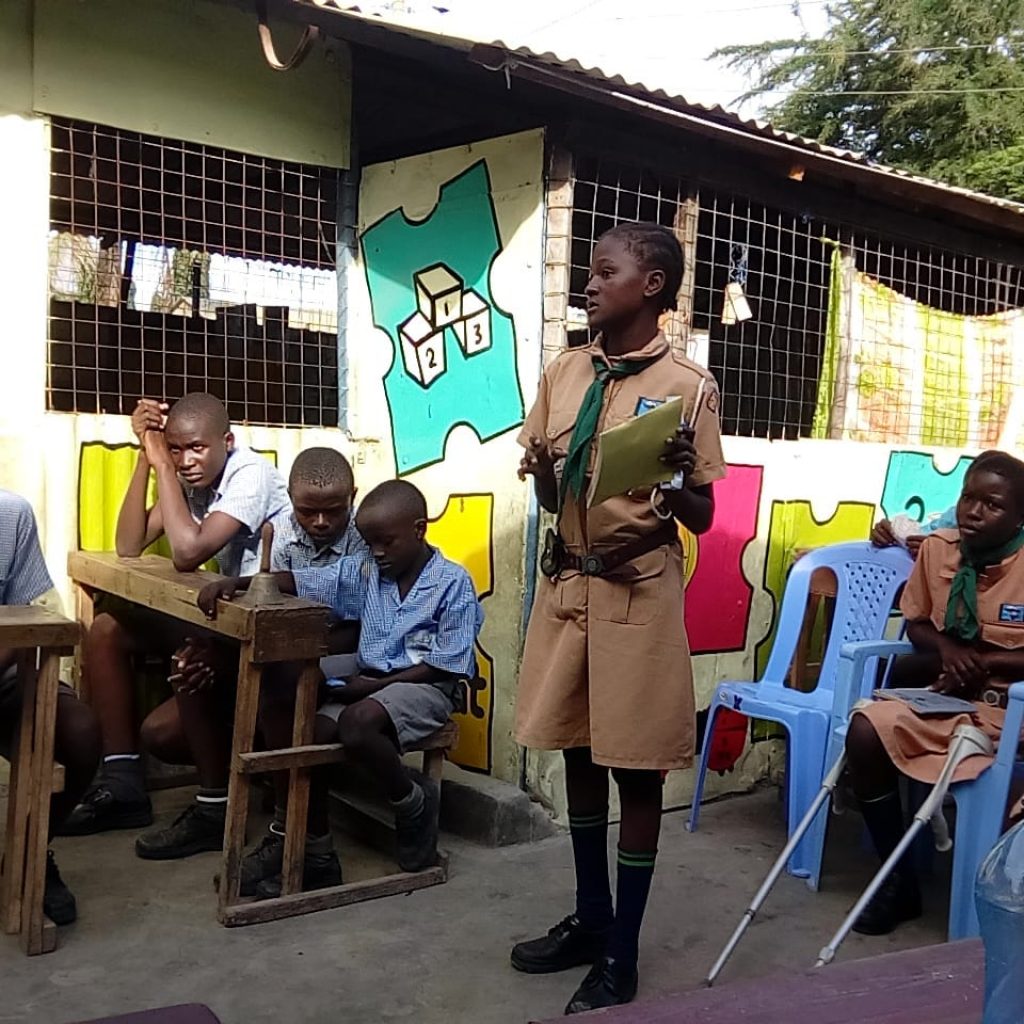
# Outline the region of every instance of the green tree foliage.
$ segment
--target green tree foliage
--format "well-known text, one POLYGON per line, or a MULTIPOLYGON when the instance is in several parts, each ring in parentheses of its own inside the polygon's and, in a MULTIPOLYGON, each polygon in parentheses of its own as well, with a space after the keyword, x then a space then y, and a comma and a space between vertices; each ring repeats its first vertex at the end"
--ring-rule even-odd
POLYGON ((837 0, 828 6, 830 26, 821 39, 806 37, 724 48, 713 55, 752 76, 756 86, 742 99, 783 97, 766 109, 774 125, 836 147, 862 152, 875 160, 1004 197, 1024 201, 1024 0, 837 0))

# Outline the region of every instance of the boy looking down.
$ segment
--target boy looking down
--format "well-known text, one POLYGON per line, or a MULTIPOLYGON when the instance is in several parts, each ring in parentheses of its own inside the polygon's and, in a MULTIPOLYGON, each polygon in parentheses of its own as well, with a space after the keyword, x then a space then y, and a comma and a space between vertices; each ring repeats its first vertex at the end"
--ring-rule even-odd
MULTIPOLYGON (((476 673, 474 645, 484 617, 467 572, 426 543, 427 511, 423 495, 407 481, 389 481, 372 490, 359 509, 356 524, 369 550, 361 556, 344 557, 325 569, 314 568, 276 574, 280 590, 330 605, 339 620, 361 620, 357 673, 345 680, 326 679, 316 722, 315 743, 342 742, 350 759, 368 769, 378 781, 395 813, 400 868, 415 872, 436 863, 439 791, 432 779, 412 780, 399 759, 405 748, 439 730, 460 705, 465 680, 476 673)), ((307 889, 341 882, 341 872, 330 841, 325 771, 313 771, 303 885, 307 889)), ((243 861, 242 882, 244 889, 266 899, 279 895, 283 837, 270 834, 243 861)), ((249 586, 246 578, 211 583, 199 594, 199 605, 208 616, 215 617, 218 598, 228 599, 249 586)), ((285 735, 273 735, 261 710, 261 726, 268 749, 290 744, 290 720, 285 735)), ((288 689, 281 679, 263 691, 280 694, 288 689)), ((287 698, 295 701, 293 684, 287 698)))

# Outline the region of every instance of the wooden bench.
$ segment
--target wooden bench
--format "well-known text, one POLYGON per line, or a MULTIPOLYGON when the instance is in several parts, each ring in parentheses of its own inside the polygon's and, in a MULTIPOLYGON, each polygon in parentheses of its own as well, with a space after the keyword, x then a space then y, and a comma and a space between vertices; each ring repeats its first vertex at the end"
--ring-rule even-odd
MULTIPOLYGON (((340 744, 313 744, 320 679, 319 658, 326 653, 329 609, 295 597, 284 597, 274 604, 255 605, 248 594, 218 605, 217 619, 209 621, 195 603, 201 586, 220 577, 206 572, 178 573, 167 559, 155 555, 123 560, 114 555, 76 552, 69 555, 68 574, 84 592, 80 607, 85 618, 91 620, 91 592, 104 591, 241 643, 222 871, 220 875, 218 917, 224 925, 236 926, 282 918, 439 884, 447 879, 447 862, 417 873, 400 873, 304 893, 301 888, 311 768, 340 762, 345 755, 340 744), (278 771, 290 772, 281 896, 270 901, 241 901, 239 891, 241 862, 244 855, 251 785, 255 775, 278 771), (280 661, 304 662, 298 684, 291 747, 268 751, 255 751, 255 739, 263 666, 280 661)), ((451 724, 424 743, 424 771, 439 780, 445 751, 454 744, 457 733, 451 724)))
POLYGON ((982 946, 977 939, 931 946, 832 965, 821 969, 727 983, 674 996, 638 1001, 626 1006, 582 1015, 609 1024, 776 1024, 783 1021, 805 1021, 811 1024, 938 1024, 977 1024, 981 1020, 984 992, 984 966, 982 946))
POLYGON ((0 874, 0 911, 7 934, 20 933, 22 946, 28 956, 51 951, 56 947, 56 927, 43 913, 50 801, 53 792, 63 789, 63 769, 54 763, 54 738, 58 693, 60 656, 72 653, 81 633, 78 624, 42 607, 4 607, 0 607, 0 647, 18 651, 18 671, 23 693, 20 722, 14 732, 3 865, 0 874))

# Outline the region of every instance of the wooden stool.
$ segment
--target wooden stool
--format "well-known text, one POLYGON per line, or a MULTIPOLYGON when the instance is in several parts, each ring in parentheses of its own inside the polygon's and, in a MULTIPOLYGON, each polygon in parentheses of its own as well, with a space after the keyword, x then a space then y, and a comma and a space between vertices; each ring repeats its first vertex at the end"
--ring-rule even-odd
POLYGON ((41 607, 0 607, 0 647, 19 651, 18 674, 22 687, 22 706, 20 724, 14 735, 4 856, 0 884, 0 911, 7 934, 20 933, 23 950, 29 955, 52 951, 56 945, 56 926, 44 916, 43 907, 51 794, 63 787, 63 770, 56 770, 53 757, 60 656, 72 653, 79 638, 79 624, 41 607))
MULTIPOLYGON (((304 893, 301 888, 308 806, 309 776, 311 768, 340 763, 345 756, 341 743, 319 744, 311 743, 321 676, 317 664, 306 667, 299 679, 295 710, 292 747, 266 751, 252 750, 260 681, 251 675, 247 679, 240 677, 235 726, 235 752, 232 759, 231 786, 240 794, 233 802, 235 816, 229 815, 225 839, 226 863, 220 886, 219 919, 224 925, 233 926, 262 922, 386 896, 410 892, 447 881, 448 859, 442 855, 437 865, 416 873, 399 872, 304 893), (242 847, 248 812, 248 801, 240 795, 247 792, 253 775, 287 769, 290 775, 282 876, 282 896, 243 904, 238 896, 242 847)), ((414 748, 423 751, 423 772, 440 784, 445 753, 458 742, 458 725, 451 721, 414 748)), ((375 816, 361 805, 352 809, 368 819, 375 816)))

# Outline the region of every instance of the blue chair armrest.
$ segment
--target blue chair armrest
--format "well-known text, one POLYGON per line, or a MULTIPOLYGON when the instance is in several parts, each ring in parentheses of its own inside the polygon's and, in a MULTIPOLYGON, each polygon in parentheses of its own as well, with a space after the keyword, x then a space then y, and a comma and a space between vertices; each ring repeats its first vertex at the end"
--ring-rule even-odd
POLYGON ((1000 743, 997 753, 997 762, 1012 769, 1017 759, 1020 733, 1024 724, 1024 682, 1017 682, 1010 686, 1007 710, 1003 726, 1002 736, 1014 738, 1008 742, 1000 743))
POLYGON ((863 697, 868 696, 865 675, 867 663, 874 658, 912 653, 913 645, 906 641, 876 640, 847 642, 841 646, 833 698, 832 718, 834 723, 846 721, 854 704, 863 697))

